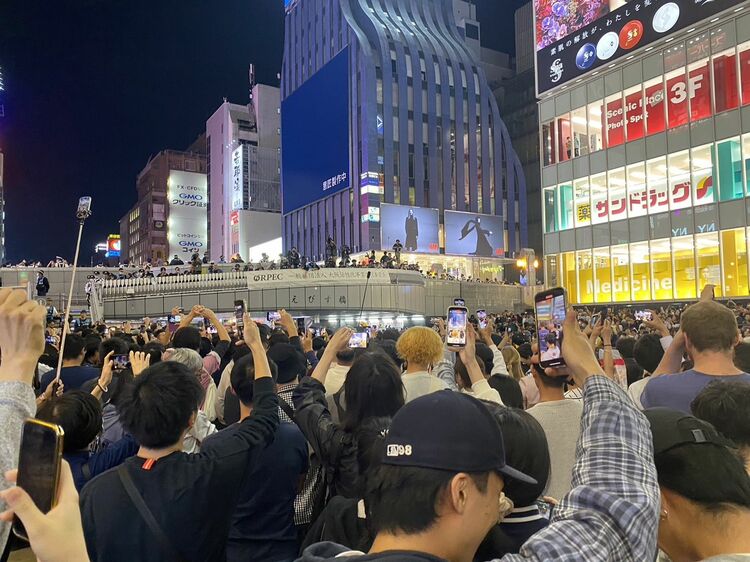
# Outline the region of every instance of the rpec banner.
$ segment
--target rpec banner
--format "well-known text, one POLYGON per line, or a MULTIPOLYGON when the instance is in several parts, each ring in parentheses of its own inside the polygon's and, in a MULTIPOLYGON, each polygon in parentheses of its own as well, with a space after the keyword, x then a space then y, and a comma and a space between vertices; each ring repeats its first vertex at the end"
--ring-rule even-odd
POLYGON ((169 206, 168 229, 169 259, 178 254, 185 262, 194 253, 202 254, 207 248, 207 211, 208 199, 206 174, 180 171, 171 171, 168 183, 168 196, 169 206))

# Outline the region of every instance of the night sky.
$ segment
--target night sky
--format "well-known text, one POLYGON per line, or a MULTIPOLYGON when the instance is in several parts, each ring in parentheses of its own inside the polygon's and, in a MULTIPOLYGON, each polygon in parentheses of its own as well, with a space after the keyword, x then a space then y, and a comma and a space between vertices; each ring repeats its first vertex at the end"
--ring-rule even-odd
MULTIPOLYGON (((165 148, 184 149, 204 130, 206 120, 225 98, 237 103, 246 103, 248 91, 247 65, 256 63, 258 81, 272 84, 281 67, 283 32, 283 0, 132 0, 126 3, 109 0, 2 0, 0 8, 0 60, 5 82, 5 118, 0 120, 0 144, 5 155, 6 243, 9 262, 35 258, 45 262, 57 255, 72 260, 76 233, 75 210, 78 197, 92 195, 94 213, 85 226, 81 263, 88 266, 94 245, 119 230, 118 220, 136 201, 135 178, 151 156, 165 148)), ((479 18, 483 26, 483 44, 509 52, 513 51, 513 11, 523 0, 477 0, 479 18)))

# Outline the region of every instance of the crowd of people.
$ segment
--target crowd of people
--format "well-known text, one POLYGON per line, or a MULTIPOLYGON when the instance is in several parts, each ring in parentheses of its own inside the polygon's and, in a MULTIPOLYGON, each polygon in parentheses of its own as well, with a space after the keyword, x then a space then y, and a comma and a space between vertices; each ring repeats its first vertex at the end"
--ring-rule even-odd
POLYGON ((750 552, 750 344, 742 339, 750 328, 750 310, 735 303, 719 304, 706 290, 698 303, 643 312, 627 308, 570 310, 553 342, 566 364, 549 370, 539 367, 540 337, 533 314, 501 313, 471 321, 463 348, 446 347, 444 319, 402 330, 370 327, 367 347, 352 348, 350 342, 363 327, 300 333, 296 321, 283 310, 277 323, 256 323, 246 314, 241 324, 225 326, 213 311, 198 304, 167 327, 150 320, 106 326, 78 316, 65 340, 58 378, 59 333, 43 326, 47 311, 20 291, 1 289, 0 296, 0 436, 1 500, 0 547, 6 546, 12 516, 23 520, 33 551, 41 561, 99 560, 360 561, 606 560, 647 561, 661 557, 675 562, 736 560, 750 552), (64 429, 63 463, 56 507, 43 515, 23 489, 13 486, 23 420, 33 415, 64 429))

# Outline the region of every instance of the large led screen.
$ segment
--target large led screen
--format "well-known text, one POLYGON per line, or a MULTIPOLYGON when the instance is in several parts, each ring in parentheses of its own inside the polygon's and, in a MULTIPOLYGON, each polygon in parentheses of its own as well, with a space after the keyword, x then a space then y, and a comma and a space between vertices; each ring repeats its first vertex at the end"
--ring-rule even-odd
POLYGON ((332 194, 349 188, 351 184, 349 158, 348 48, 346 48, 309 79, 297 90, 282 102, 282 179, 283 213, 287 214, 332 194))
POLYGON ((536 52, 537 90, 539 94, 561 85, 592 70, 605 65, 640 48, 740 3, 743 0, 533 0, 534 6, 536 52))
POLYGON ((168 220, 168 234, 169 254, 170 258, 177 254, 184 260, 197 252, 201 254, 207 249, 207 207, 208 199, 206 174, 180 171, 171 171, 168 182, 169 215, 168 220))
POLYGON ((502 257, 504 253, 503 246, 503 218, 498 216, 450 211, 445 211, 445 254, 465 255, 485 257, 502 257))
POLYGON ((437 209, 414 207, 386 204, 382 204, 380 208, 381 246, 383 250, 390 251, 398 240, 403 246, 403 252, 427 253, 439 253, 439 213, 437 209))

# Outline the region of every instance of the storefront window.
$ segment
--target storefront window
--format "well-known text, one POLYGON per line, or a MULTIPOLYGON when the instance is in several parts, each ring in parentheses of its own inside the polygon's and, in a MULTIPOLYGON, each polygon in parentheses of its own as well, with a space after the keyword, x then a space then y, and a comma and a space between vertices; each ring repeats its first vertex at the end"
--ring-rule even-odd
POLYGON ((748 276, 748 264, 746 230, 743 228, 720 232, 721 240, 722 263, 724 278, 724 295, 731 297, 746 297, 749 291, 748 276))
POLYGON ((750 134, 746 135, 743 135, 742 139, 743 151, 744 168, 746 187, 746 193, 750 196, 750 134))
POLYGON ((545 258, 545 279, 547 280, 548 286, 561 286, 561 280, 559 275, 558 262, 558 255, 547 255, 545 258))
POLYGON ((647 213, 649 198, 646 183, 645 167, 643 163, 627 166, 627 187, 628 209, 628 216, 633 217, 646 215, 647 213))
POLYGON ((594 249, 593 253, 594 257, 595 281, 594 288, 594 302, 612 302, 612 281, 610 252, 608 247, 604 248, 594 249))
POLYGON ((588 105, 588 131, 590 152, 594 152, 604 148, 603 139, 603 133, 605 125, 603 117, 603 113, 602 109, 603 101, 601 100, 588 105))
POLYGON ((557 119, 557 143, 559 148, 558 155, 558 162, 569 160, 572 156, 573 146, 571 124, 569 114, 557 119))
POLYGON ((712 57, 715 109, 717 113, 733 109, 738 106, 737 75, 737 59, 735 55, 734 49, 730 49, 712 57))
POLYGON ((629 249, 627 244, 623 245, 611 247, 611 257, 613 265, 613 283, 612 290, 614 302, 625 302, 631 300, 630 287, 630 274, 629 249))
POLYGON ((719 197, 721 201, 726 201, 744 197, 743 186, 742 152, 739 138, 735 138, 717 143, 718 181, 719 197))
POLYGON ((608 198, 606 174, 602 173, 590 177, 591 202, 592 218, 593 225, 609 221, 608 214, 608 198))
POLYGON ((738 46, 739 58, 741 95, 742 105, 746 105, 750 104, 750 42, 746 42, 738 46))
POLYGON ((674 258, 675 284, 674 293, 675 299, 687 299, 696 298, 696 275, 693 236, 685 236, 672 239, 672 250, 674 258))
POLYGON ((666 79, 667 100, 668 120, 669 128, 674 128, 688 123, 688 99, 689 95, 686 76, 684 67, 667 74, 666 79))
POLYGON ((558 187, 558 197, 560 212, 559 225, 559 229, 562 230, 573 228, 574 224, 574 211, 574 199, 573 186, 569 184, 563 184, 558 187))
POLYGON ((630 254, 632 274, 631 283, 631 298, 635 301, 644 301, 651 300, 651 281, 649 251, 649 242, 641 242, 643 243, 630 244, 630 254))
POLYGON ((625 172, 624 168, 619 168, 608 172, 608 210, 609 220, 612 221, 627 218, 627 201, 625 172))
POLYGON ((625 113, 627 140, 630 141, 639 139, 644 136, 644 119, 643 94, 640 85, 625 91, 625 113))
POLYGON ((645 82, 645 111, 647 135, 663 132, 665 129, 666 120, 665 113, 665 96, 663 79, 661 77, 645 82))
POLYGON ((558 229, 558 212, 559 208, 557 198, 557 190, 553 187, 544 188, 544 205, 545 227, 545 232, 556 232, 558 229))
POLYGON ((571 117, 573 136, 573 154, 576 157, 589 153, 588 142, 586 108, 582 107, 572 111, 572 119, 571 117))
POLYGON ((691 156, 692 186, 694 205, 700 205, 715 202, 714 187, 714 170, 713 145, 710 144, 691 149, 691 156))
POLYGON ((623 100, 621 94, 617 94, 606 98, 606 105, 607 135, 607 146, 612 147, 620 145, 625 141, 624 134, 624 115, 623 100))
POLYGON ((672 210, 686 208, 692 205, 690 193, 690 165, 688 151, 686 150, 668 156, 669 183, 670 199, 670 206, 672 210))
POLYGON ((543 163, 546 166, 556 163, 555 154, 555 143, 554 120, 546 123, 542 124, 542 149, 543 163))
POLYGON ((572 302, 579 303, 578 296, 578 285, 576 269, 576 262, 575 251, 561 254, 562 262, 562 272, 564 281, 564 285, 568 293, 569 298, 572 302))
POLYGON ((652 291, 653 299, 658 300, 669 300, 673 299, 673 273, 671 249, 669 239, 651 240, 651 249, 652 291))
POLYGON ((575 200, 575 226, 578 227, 587 225, 591 223, 591 204, 590 200, 588 178, 582 178, 584 179, 575 180, 574 184, 575 200))
POLYGON ((715 296, 719 297, 723 295, 721 277, 718 233, 695 234, 696 244, 697 263, 699 287, 702 288, 707 284, 711 284, 715 285, 715 296))
POLYGON ((579 302, 584 304, 593 302, 594 285, 593 280, 593 269, 592 254, 591 250, 576 252, 577 264, 578 264, 579 302))
POLYGON ((648 208, 650 214, 654 214, 667 211, 669 208, 669 191, 667 183, 667 174, 666 157, 661 157, 647 161, 646 166, 648 189, 648 208))

